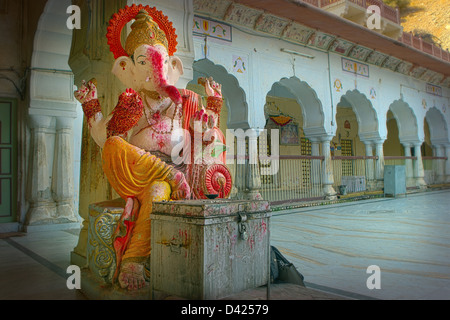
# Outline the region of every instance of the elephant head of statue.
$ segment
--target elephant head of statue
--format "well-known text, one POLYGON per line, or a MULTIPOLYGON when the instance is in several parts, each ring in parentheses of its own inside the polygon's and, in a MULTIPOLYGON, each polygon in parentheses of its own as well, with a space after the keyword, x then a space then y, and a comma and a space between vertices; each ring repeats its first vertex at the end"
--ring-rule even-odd
POLYGON ((121 10, 111 20, 108 29, 108 42, 116 59, 113 66, 112 71, 126 87, 139 91, 155 92, 164 97, 168 97, 178 104, 182 102, 180 94, 175 84, 183 73, 183 63, 179 58, 173 55, 177 46, 175 30, 165 16, 154 8, 132 5, 121 10), (131 31, 126 39, 125 48, 120 45, 120 34, 124 24, 132 19, 136 19, 131 26, 131 31))

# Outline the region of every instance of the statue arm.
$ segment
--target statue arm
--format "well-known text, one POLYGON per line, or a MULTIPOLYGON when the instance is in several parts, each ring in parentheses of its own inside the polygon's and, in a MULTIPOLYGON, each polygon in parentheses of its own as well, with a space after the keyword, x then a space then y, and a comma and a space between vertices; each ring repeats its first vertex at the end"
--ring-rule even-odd
POLYGON ((87 83, 83 80, 81 88, 74 93, 75 98, 81 103, 91 135, 95 142, 102 148, 107 138, 114 136, 119 136, 126 139, 128 133, 137 123, 143 112, 143 103, 138 93, 131 89, 128 89, 119 96, 119 101, 115 108, 109 116, 105 118, 102 113, 101 106, 97 94, 96 81, 93 79, 87 83))
POLYGON ((96 81, 97 80, 93 79, 88 82, 82 81, 82 85, 80 89, 74 92, 75 98, 81 103, 84 114, 92 137, 97 144, 102 148, 106 139, 106 126, 107 120, 103 116, 100 103, 97 94, 96 81))
POLYGON ((119 96, 119 100, 117 105, 113 111, 109 120, 106 127, 107 137, 108 138, 112 136, 119 136, 123 138, 126 138, 129 131, 136 125, 143 114, 143 110, 144 108, 142 100, 138 93, 132 89, 128 89, 119 96))
POLYGON ((209 78, 199 78, 198 83, 205 87, 206 95, 207 93, 206 105, 205 109, 207 110, 209 115, 213 117, 213 123, 209 127, 219 127, 220 113, 223 105, 222 88, 221 84, 216 83, 211 77, 209 78))

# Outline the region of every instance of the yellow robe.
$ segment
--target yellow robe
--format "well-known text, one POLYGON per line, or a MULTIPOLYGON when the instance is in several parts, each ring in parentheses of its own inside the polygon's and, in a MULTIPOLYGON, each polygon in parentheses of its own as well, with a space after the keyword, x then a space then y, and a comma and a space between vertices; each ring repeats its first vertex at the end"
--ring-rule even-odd
MULTIPOLYGON (((111 185, 123 199, 132 198, 136 198, 140 206, 138 214, 132 218, 133 228, 131 234, 126 235, 130 238, 124 253, 123 257, 118 257, 118 265, 125 261, 143 262, 150 256, 150 214, 152 211, 152 201, 170 200, 171 190, 170 183, 175 171, 173 167, 165 163, 155 156, 129 143, 117 136, 113 136, 108 139, 105 144, 102 153, 103 169, 111 185)), ((128 230, 124 230, 120 236, 125 236, 128 230)))

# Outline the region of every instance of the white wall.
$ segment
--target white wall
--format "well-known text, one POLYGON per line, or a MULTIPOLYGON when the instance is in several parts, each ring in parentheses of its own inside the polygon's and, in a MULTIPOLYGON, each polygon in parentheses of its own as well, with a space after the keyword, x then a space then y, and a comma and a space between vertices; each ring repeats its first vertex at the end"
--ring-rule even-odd
POLYGON ((248 114, 250 126, 256 128, 264 127, 265 122, 263 109, 266 97, 273 84, 283 78, 295 76, 304 81, 315 91, 323 109, 324 116, 323 125, 324 131, 333 136, 336 131, 335 120, 332 127, 331 121, 335 119, 336 111, 336 106, 344 95, 349 91, 357 90, 362 96, 369 101, 375 113, 378 124, 377 136, 372 138, 384 140, 387 136, 386 116, 390 106, 394 101, 402 99, 412 110, 417 120, 417 131, 414 138, 418 141, 423 141, 424 137, 423 123, 427 111, 434 106, 440 111, 447 124, 450 122, 450 92, 449 88, 443 88, 443 96, 439 97, 426 93, 426 83, 400 73, 366 63, 369 67, 369 78, 355 75, 342 70, 341 60, 342 56, 332 53, 330 57, 331 70, 328 75, 328 57, 327 53, 279 40, 266 35, 249 34, 254 32, 234 27, 232 31, 233 43, 207 38, 207 53, 205 57, 205 41, 203 37, 194 36, 195 60, 207 58, 215 64, 222 66, 239 81, 239 85, 245 91, 249 109, 248 114), (243 74, 233 71, 233 60, 234 56, 241 56, 248 61, 247 73, 243 74), (305 54, 314 56, 314 60, 295 55, 280 52, 280 48, 290 49, 305 54), (339 92, 333 87, 335 79, 339 79, 344 88, 339 92), (376 97, 372 98, 370 94, 373 87, 376 92, 376 97), (423 107, 422 100, 426 100, 427 108, 423 107))

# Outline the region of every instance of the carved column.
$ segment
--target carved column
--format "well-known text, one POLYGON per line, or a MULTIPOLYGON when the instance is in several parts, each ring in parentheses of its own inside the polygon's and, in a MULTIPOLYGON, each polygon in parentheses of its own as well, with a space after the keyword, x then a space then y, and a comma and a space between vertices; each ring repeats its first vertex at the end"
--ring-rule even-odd
POLYGON ((56 216, 62 223, 65 219, 69 222, 75 222, 78 220, 75 216, 73 204, 74 199, 73 180, 73 155, 72 134, 73 118, 67 117, 56 117, 56 134, 55 155, 53 165, 53 171, 52 186, 53 198, 56 202, 56 216))
POLYGON ((259 164, 258 141, 258 131, 254 129, 250 129, 248 136, 248 155, 249 157, 246 168, 246 175, 247 199, 253 200, 258 199, 262 199, 260 192, 262 186, 261 181, 260 171, 259 164))
POLYGON ((375 177, 376 181, 377 189, 382 189, 384 186, 384 164, 385 166, 384 158, 383 145, 384 141, 380 140, 375 142, 376 146, 376 156, 379 158, 376 160, 375 167, 375 177))
POLYGON ((447 157, 447 160, 443 160, 445 161, 445 183, 450 183, 450 144, 446 144, 444 147, 444 152, 445 152, 444 156, 447 157))
MULTIPOLYGON (((233 141, 236 142, 236 158, 234 187, 236 188, 236 193, 233 198, 240 199, 244 199, 245 197, 244 195, 246 191, 246 165, 247 167, 246 160, 246 148, 245 139, 239 139, 239 137, 232 136, 233 141)), ((230 142, 231 140, 226 139, 230 142)), ((232 147, 234 148, 234 144, 232 147)))
POLYGON ((414 173, 415 185, 421 189, 425 189, 427 187, 426 183, 424 179, 424 171, 422 158, 421 149, 421 143, 418 143, 414 144, 414 153, 417 159, 414 162, 414 173))
POLYGON ((331 156, 330 146, 330 142, 333 138, 330 136, 326 136, 321 139, 322 154, 324 157, 322 164, 322 178, 323 192, 325 199, 329 200, 333 200, 337 199, 336 192, 333 187, 334 181, 333 172, 333 168, 331 156))
POLYGON ((31 204, 26 216, 25 225, 31 225, 51 223, 55 213, 55 204, 52 198, 50 186, 50 177, 48 165, 48 159, 46 143, 46 135, 51 125, 52 117, 39 115, 29 115, 29 126, 31 130, 31 145, 29 162, 27 199, 31 204))
MULTIPOLYGON (((411 159, 405 159, 406 182, 406 187, 414 187, 415 183, 413 171, 413 164, 411 159)), ((405 157, 411 157, 411 144, 407 143, 403 143, 404 148, 404 151, 405 157)))
MULTIPOLYGON (((436 168, 436 172, 435 170, 436 176, 436 183, 444 183, 445 181, 445 160, 441 159, 437 159, 435 160, 436 168)), ((445 153, 444 146, 442 145, 436 145, 434 146, 433 147, 433 152, 435 157, 437 157, 441 158, 445 156, 444 151, 445 153)))
MULTIPOLYGON (((320 192, 318 192, 322 186, 321 179, 321 160, 317 159, 318 160, 314 159, 311 162, 311 182, 313 186, 314 194, 320 194, 320 192)), ((311 155, 314 156, 320 156, 320 142, 316 139, 311 139, 310 137, 311 145, 311 155)))
MULTIPOLYGON (((87 13, 81 15, 81 29, 74 29, 73 32, 71 53, 69 59, 69 64, 74 74, 74 84, 79 86, 82 80, 88 81, 93 78, 97 79, 98 96, 102 109, 103 115, 108 116, 117 103, 118 97, 125 89, 118 79, 110 72, 115 59, 109 49, 106 36, 108 23, 113 14, 117 12, 126 5, 127 0, 94 1, 78 0, 75 4, 79 6, 82 12, 87 13)), ((82 267, 86 265, 86 259, 89 218, 89 205, 95 203, 119 197, 113 191, 102 170, 101 150, 91 137, 85 119, 83 123, 80 174, 79 207, 79 215, 82 219, 82 226, 77 245, 71 253, 71 263, 82 267)))
MULTIPOLYGON (((374 160, 372 159, 366 159, 365 162, 366 177, 366 181, 367 189, 371 191, 376 190, 376 184, 374 172, 374 160)), ((366 141, 364 142, 365 146, 365 153, 367 157, 372 157, 373 155, 373 143, 370 141, 366 141)))

